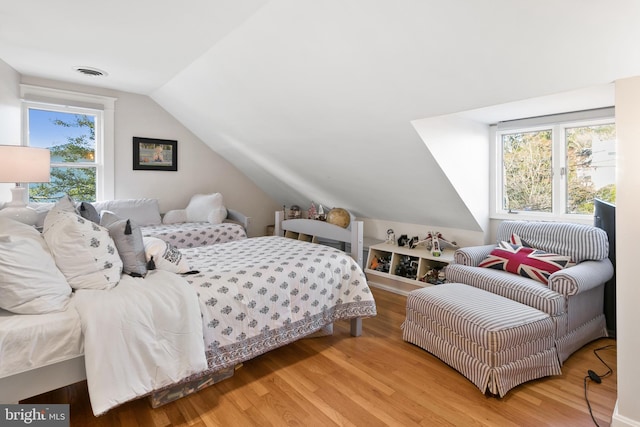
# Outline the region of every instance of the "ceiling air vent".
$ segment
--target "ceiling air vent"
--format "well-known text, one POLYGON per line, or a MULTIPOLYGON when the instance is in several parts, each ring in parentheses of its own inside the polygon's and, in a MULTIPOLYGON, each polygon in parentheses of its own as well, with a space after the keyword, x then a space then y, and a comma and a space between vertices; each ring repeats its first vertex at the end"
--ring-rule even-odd
POLYGON ((74 67, 74 71, 75 70, 80 73, 89 76, 105 76, 109 74, 104 71, 100 70, 96 68, 90 67, 78 66, 80 67, 74 67))

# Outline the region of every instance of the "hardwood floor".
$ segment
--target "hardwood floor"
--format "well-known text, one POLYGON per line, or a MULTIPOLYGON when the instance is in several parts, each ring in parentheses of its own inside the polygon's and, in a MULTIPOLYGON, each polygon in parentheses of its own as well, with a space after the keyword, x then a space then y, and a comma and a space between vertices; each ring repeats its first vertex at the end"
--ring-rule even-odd
POLYGON ((513 389, 502 399, 482 395, 471 382, 425 351, 402 340, 400 326, 404 319, 405 297, 373 288, 378 308, 377 317, 363 320, 363 335, 357 338, 349 337, 349 322, 336 322, 333 336, 302 340, 247 362, 231 378, 192 395, 153 410, 146 398, 127 403, 97 418, 92 415, 85 382, 29 399, 30 403, 70 403, 71 426, 384 426, 594 426, 585 401, 584 379, 589 369, 603 375, 608 369, 595 357, 593 350, 608 345, 613 346, 597 353, 615 371, 600 384, 588 383, 588 396, 599 426, 609 426, 616 399, 616 356, 615 339, 602 339, 591 343, 571 356, 564 364, 562 375, 529 382, 513 389))

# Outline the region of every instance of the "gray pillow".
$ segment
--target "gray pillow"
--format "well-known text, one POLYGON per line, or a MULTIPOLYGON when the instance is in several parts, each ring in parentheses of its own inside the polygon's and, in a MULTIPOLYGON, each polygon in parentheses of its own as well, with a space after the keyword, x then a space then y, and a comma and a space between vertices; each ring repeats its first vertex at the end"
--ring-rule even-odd
POLYGON ((100 222, 100 224, 108 230, 111 237, 114 241, 118 252, 123 263, 123 272, 134 277, 144 277, 147 273, 145 249, 143 238, 140 228, 135 223, 128 219, 121 219, 111 212, 103 212, 100 222))
POLYGON ((80 215, 84 218, 97 224, 100 224, 100 216, 95 208, 91 203, 87 202, 81 202, 77 209, 80 215))

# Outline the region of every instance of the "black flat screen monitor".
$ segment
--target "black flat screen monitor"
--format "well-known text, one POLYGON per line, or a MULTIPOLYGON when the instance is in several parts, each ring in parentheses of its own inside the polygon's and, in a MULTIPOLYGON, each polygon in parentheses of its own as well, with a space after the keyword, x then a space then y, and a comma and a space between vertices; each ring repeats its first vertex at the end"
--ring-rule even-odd
POLYGON ((616 276, 615 272, 616 262, 616 249, 615 238, 616 234, 615 223, 615 205, 611 203, 598 199, 594 199, 594 226, 602 229, 607 232, 609 243, 609 256, 614 268, 614 276, 605 284, 604 307, 604 313, 606 318, 607 328, 610 336, 615 337, 616 329, 616 276))

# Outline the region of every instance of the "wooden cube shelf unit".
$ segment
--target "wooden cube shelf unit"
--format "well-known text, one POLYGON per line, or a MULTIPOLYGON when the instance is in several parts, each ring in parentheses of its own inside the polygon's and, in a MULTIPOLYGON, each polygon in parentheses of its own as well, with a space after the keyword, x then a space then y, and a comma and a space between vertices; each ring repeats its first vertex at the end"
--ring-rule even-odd
POLYGON ((432 285, 420 280, 430 270, 434 268, 443 268, 453 261, 453 255, 454 251, 449 249, 442 251, 441 255, 437 257, 432 255, 430 251, 423 246, 412 249, 391 244, 382 243, 370 246, 365 271, 369 285, 405 295, 416 289, 432 285), (415 276, 405 277, 399 274, 398 266, 406 259, 416 270, 415 276), (388 271, 371 268, 382 259, 389 259, 388 271))

